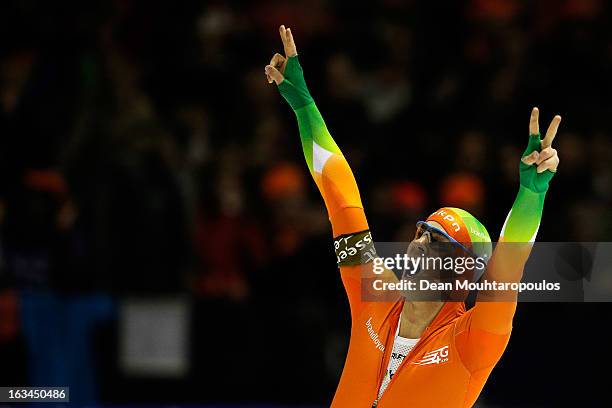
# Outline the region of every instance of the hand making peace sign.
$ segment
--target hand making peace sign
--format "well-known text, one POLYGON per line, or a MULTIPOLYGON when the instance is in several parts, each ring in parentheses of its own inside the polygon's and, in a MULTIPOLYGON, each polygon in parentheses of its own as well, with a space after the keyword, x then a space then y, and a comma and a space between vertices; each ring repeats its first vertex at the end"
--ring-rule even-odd
POLYGON ((562 118, 558 115, 554 117, 549 126, 544 139, 540 139, 539 124, 539 112, 538 108, 533 108, 531 115, 529 129, 530 136, 528 146, 522 156, 520 167, 520 177, 521 185, 535 192, 542 192, 548 190, 548 184, 554 175, 559 164, 559 158, 556 150, 551 146, 556 134, 562 118))
POLYGON ((286 66, 288 58, 297 56, 297 49, 290 28, 285 28, 285 25, 280 25, 279 30, 284 49, 285 56, 278 53, 274 54, 270 62, 270 64, 265 67, 265 72, 269 83, 275 82, 278 86, 283 80, 286 66))
POLYGON ((273 56, 269 65, 266 65, 265 70, 266 77, 269 83, 276 83, 281 94, 287 101, 294 110, 312 103, 313 101, 305 81, 303 71, 298 60, 296 48, 291 29, 281 25, 279 31, 284 49, 285 56, 277 53, 273 56))

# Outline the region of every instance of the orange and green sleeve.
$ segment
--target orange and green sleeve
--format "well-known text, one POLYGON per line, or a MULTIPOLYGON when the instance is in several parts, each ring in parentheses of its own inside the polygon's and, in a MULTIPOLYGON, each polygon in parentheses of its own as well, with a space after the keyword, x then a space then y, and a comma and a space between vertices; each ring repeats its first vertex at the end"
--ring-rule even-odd
POLYGON ((278 86, 279 91, 291 106, 297 118, 302 146, 307 165, 314 180, 325 202, 332 226, 334 237, 367 230, 368 226, 356 181, 352 172, 346 160, 327 128, 322 116, 310 94, 306 85, 302 69, 297 56, 288 58, 284 75, 284 79, 278 86))
MULTIPOLYGON (((528 165, 520 162, 520 187, 516 198, 503 226, 499 242, 493 254, 483 278, 490 281, 507 282, 520 282, 524 266, 529 256, 539 228, 542 216, 545 196, 554 173, 548 170, 542 173, 537 173, 535 165, 528 165)), ((488 375, 501 356, 509 338, 517 302, 516 298, 517 294, 514 290, 512 294, 504 293, 502 298, 496 298, 497 294, 479 293, 474 307, 463 315, 457 327, 456 341, 462 361, 475 378, 488 375)), ((535 150, 541 150, 541 140, 539 135, 530 135, 529 144, 522 157, 529 155, 535 150)), ((477 388, 469 390, 476 395, 481 391, 477 388)))
POLYGON ((301 143, 308 168, 324 200, 332 228, 334 240, 334 247, 343 282, 348 295, 352 314, 357 314, 361 304, 360 275, 361 265, 373 259, 375 251, 356 181, 352 171, 344 156, 328 130, 323 118, 308 90, 298 58, 294 56, 288 58, 284 74, 284 79, 278 86, 279 91, 292 108, 297 118, 301 143))

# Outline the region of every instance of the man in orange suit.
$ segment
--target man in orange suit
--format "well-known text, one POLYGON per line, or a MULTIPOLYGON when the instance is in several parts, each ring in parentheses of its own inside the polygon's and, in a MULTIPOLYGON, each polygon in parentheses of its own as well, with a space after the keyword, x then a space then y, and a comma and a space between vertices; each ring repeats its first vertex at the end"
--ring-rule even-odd
MULTIPOLYGON (((418 301, 399 297, 392 301, 367 301, 362 297, 363 273, 372 267, 376 254, 355 178, 345 158, 330 134, 316 105, 307 88, 291 29, 280 26, 280 34, 284 47, 284 55, 275 54, 264 70, 268 81, 277 85, 280 92, 296 114, 303 150, 309 169, 325 202, 331 223, 341 277, 349 299, 352 322, 350 345, 343 372, 331 407, 353 408, 432 407, 468 407, 474 404, 492 370, 506 348, 512 328, 512 321, 516 306, 517 291, 507 290, 501 299, 485 298, 491 294, 479 293, 474 307, 467 311, 463 301, 418 301)), ((416 235, 408 250, 438 242, 447 243, 466 253, 490 259, 483 277, 490 281, 512 283, 520 280, 540 223, 546 191, 559 163, 557 152, 551 146, 561 119, 558 115, 553 119, 544 139, 539 138, 538 109, 534 108, 531 114, 529 144, 519 163, 520 183, 518 194, 505 222, 499 241, 505 243, 518 243, 513 246, 498 246, 491 255, 491 239, 484 226, 468 212, 457 208, 444 207, 434 212, 424 221, 418 222, 416 235)), ((396 279, 387 269, 385 279, 396 279)))

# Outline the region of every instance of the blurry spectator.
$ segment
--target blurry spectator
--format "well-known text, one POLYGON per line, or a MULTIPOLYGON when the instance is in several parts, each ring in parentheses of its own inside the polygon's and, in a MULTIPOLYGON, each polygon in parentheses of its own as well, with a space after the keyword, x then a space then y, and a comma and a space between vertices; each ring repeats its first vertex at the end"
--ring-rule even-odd
POLYGON ((75 387, 70 399, 76 402, 92 402, 97 398, 93 343, 94 330, 102 322, 112 317, 112 302, 107 295, 90 291, 97 288, 91 285, 78 285, 84 280, 68 281, 65 276, 76 276, 75 273, 87 274, 87 269, 71 270, 76 265, 72 262, 79 257, 71 245, 71 239, 77 239, 73 228, 76 215, 68 198, 68 187, 60 172, 49 170, 28 170, 24 176, 21 191, 22 200, 19 207, 11 200, 8 210, 5 228, 7 263, 7 268, 17 282, 21 284, 19 313, 28 353, 29 373, 31 384, 41 386, 68 386, 75 387))
POLYGON ((490 158, 488 155, 488 143, 487 139, 483 133, 479 131, 467 131, 459 140, 456 157, 455 167, 459 169, 483 174, 487 169, 488 161, 490 158))

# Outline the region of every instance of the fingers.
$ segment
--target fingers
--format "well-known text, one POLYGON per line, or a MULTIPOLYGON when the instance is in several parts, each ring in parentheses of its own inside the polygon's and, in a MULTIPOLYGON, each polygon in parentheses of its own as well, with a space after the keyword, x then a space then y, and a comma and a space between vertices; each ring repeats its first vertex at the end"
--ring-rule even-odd
POLYGON ((556 150, 549 147, 544 149, 540 152, 535 151, 521 159, 522 162, 528 165, 537 165, 537 172, 541 173, 547 170, 555 172, 558 166, 559 162, 559 158, 556 150))
POLYGON ((280 74, 284 74, 286 64, 286 60, 287 61, 285 57, 278 53, 276 53, 272 58, 269 65, 270 65, 274 67, 282 73, 280 74))
POLYGON ((267 65, 265 68, 265 73, 268 80, 271 84, 272 81, 279 85, 284 79, 283 75, 281 74, 279 70, 271 65, 267 65))
POLYGON ((541 163, 554 156, 557 155, 557 151, 550 147, 549 147, 542 149, 542 150, 539 154, 539 156, 536 161, 535 164, 540 165, 541 163))
MULTIPOLYGON (((556 135, 561 119, 560 115, 556 115, 551 122, 544 138, 541 142, 541 152, 535 151, 521 159, 522 162, 528 165, 536 165, 537 174, 548 170, 555 172, 559 163, 559 158, 556 150, 551 147, 551 145, 556 135)), ((531 113, 529 129, 530 135, 539 135, 539 111, 537 107, 534 107, 531 113)))
POLYGON ((272 58, 269 65, 271 65, 277 68, 278 69, 283 64, 286 59, 285 57, 278 53, 276 53, 272 58))
POLYGON ((522 162, 528 165, 532 165, 535 164, 538 160, 539 156, 539 152, 535 151, 532 152, 532 153, 526 156, 521 159, 522 162))
POLYGON ((274 82, 278 85, 284 80, 283 76, 288 58, 297 55, 297 52, 294 40, 290 29, 285 27, 284 25, 280 25, 279 30, 284 49, 285 56, 277 53, 271 58, 270 64, 265 67, 266 80, 270 83, 274 82))
POLYGON ((556 115, 551 122, 548 129, 545 137, 542 141, 542 148, 545 148, 550 147, 557 133, 558 128, 561 121, 561 116, 557 115, 556 115))
MULTIPOLYGON (((276 53, 272 58, 269 65, 267 66, 270 66, 274 68, 281 73, 281 78, 285 68, 286 59, 285 57, 278 53, 276 53)), ((274 78, 268 74, 268 71, 266 66, 266 76, 268 83, 270 83, 275 82, 274 78)))
POLYGON ((553 172, 556 172, 559 163, 559 159, 558 155, 555 154, 555 155, 540 163, 537 167, 537 173, 541 173, 547 170, 549 170, 553 172))
POLYGON ((297 50, 290 27, 286 31, 286 38, 287 42, 286 55, 288 57, 292 57, 297 55, 297 50))
POLYGON ((283 43, 285 55, 287 57, 291 57, 297 55, 297 51, 295 43, 290 28, 286 28, 282 24, 279 28, 281 39, 283 43))
POLYGON ((531 135, 535 135, 539 134, 539 109, 535 106, 532 110, 530 119, 529 130, 529 134, 531 135))

